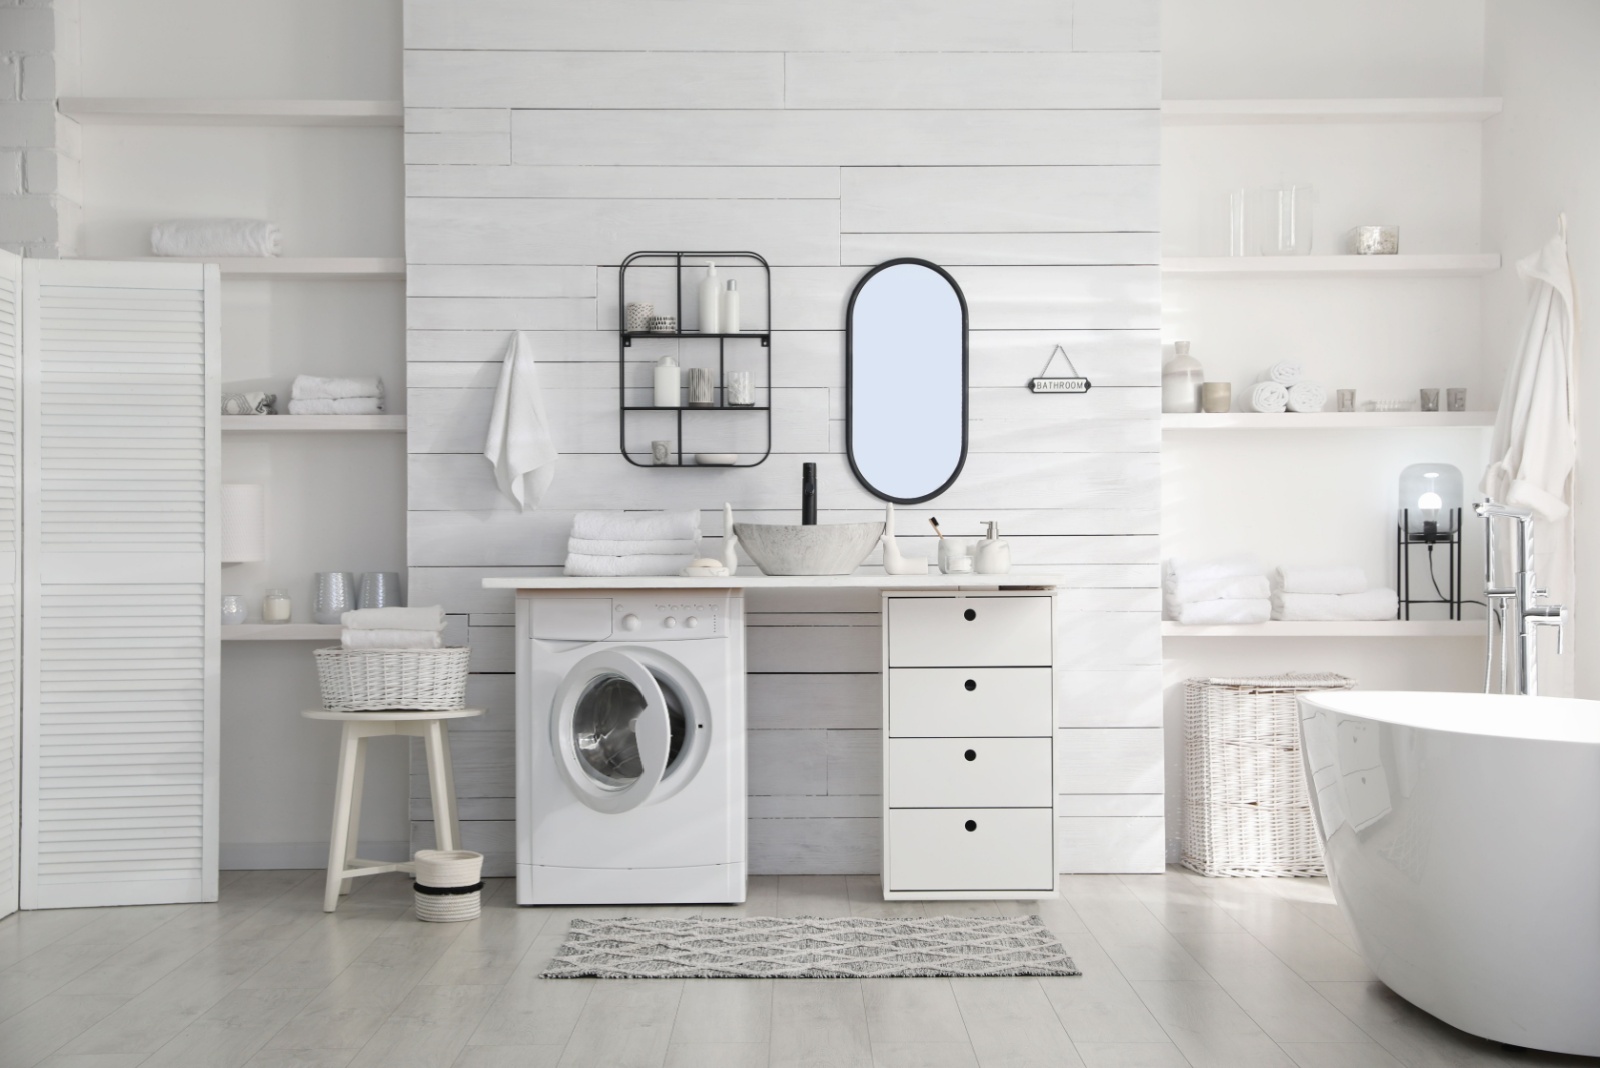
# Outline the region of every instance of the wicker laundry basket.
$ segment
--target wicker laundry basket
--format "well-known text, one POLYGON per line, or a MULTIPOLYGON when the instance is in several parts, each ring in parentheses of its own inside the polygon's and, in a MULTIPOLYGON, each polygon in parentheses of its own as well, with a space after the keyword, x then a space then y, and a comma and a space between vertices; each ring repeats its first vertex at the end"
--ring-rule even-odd
POLYGON ((314 650, 324 708, 329 711, 347 712, 393 710, 441 711, 464 708, 470 649, 462 647, 427 650, 348 650, 338 646, 314 650))
POLYGON ((477 919, 481 911, 481 870, 483 858, 479 853, 463 850, 419 850, 414 856, 416 880, 414 886, 415 910, 418 919, 427 922, 453 922, 477 919))
POLYGON ((1294 674, 1272 677, 1192 679, 1186 683, 1184 722, 1184 794, 1181 863, 1206 876, 1247 877, 1319 876, 1325 874, 1323 851, 1314 823, 1300 753, 1297 694, 1313 691, 1351 689, 1355 681, 1335 674, 1294 674))

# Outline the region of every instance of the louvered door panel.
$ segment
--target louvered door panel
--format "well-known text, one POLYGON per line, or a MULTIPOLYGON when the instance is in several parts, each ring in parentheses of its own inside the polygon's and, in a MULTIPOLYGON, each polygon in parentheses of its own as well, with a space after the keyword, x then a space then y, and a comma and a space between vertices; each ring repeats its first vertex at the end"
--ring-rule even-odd
POLYGON ((25 290, 28 307, 24 368, 24 672, 23 908, 210 900, 216 898, 218 644, 216 521, 219 464, 215 270, 190 265, 29 262, 25 290))
POLYGON ((18 487, 20 455, 18 435, 18 389, 21 336, 21 258, 0 250, 0 917, 18 908, 20 876, 20 674, 18 561, 19 513, 18 487))

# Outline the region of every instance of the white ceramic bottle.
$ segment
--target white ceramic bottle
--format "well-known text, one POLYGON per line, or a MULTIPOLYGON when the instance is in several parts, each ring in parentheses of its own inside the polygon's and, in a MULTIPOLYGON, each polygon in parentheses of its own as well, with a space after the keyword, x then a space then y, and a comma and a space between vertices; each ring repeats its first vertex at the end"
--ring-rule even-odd
POLYGON ((720 328, 720 287, 714 262, 708 261, 706 274, 699 287, 698 303, 699 307, 699 330, 703 333, 717 333, 720 328))
POLYGON ((1190 355, 1190 342, 1180 341, 1175 343, 1175 357, 1162 368, 1162 411, 1166 413, 1196 413, 1201 411, 1201 389, 1204 377, 1202 365, 1190 355))
POLYGON ((681 406, 681 372, 675 357, 668 355, 660 358, 654 366, 654 390, 653 403, 655 407, 676 408, 681 406))
POLYGON ((726 287, 722 294, 721 319, 721 332, 726 333, 737 333, 741 331, 741 316, 740 295, 737 285, 737 280, 731 279, 726 282, 726 287))
POLYGON ((987 535, 977 543, 975 569, 980 574, 1004 574, 1010 572, 1011 564, 1009 543, 1000 538, 997 521, 987 521, 987 535))

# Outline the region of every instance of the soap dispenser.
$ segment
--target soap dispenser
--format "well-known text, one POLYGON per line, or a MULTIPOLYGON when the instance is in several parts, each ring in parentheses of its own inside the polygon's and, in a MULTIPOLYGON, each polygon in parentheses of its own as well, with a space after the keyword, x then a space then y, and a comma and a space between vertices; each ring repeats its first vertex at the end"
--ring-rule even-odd
POLYGON ((675 357, 669 355, 659 358, 654 367, 654 380, 653 401, 654 407, 667 408, 676 408, 681 406, 681 371, 675 357))
POLYGON ((997 521, 987 521, 987 535, 979 541, 976 548, 975 570, 978 574, 1002 574, 1009 573, 1011 566, 1011 557, 1009 543, 1000 538, 997 521))
POLYGON ((1162 368, 1162 412, 1167 413, 1196 413, 1201 411, 1201 389, 1204 377, 1202 364, 1190 355, 1190 341, 1179 341, 1174 344, 1175 357, 1162 368))
POLYGON ((702 333, 713 334, 719 332, 721 320, 720 309, 720 287, 714 261, 708 261, 706 274, 699 287, 699 328, 702 333))
POLYGON ((736 278, 726 282, 726 287, 722 294, 721 319, 721 332, 731 334, 741 332, 741 299, 736 278))

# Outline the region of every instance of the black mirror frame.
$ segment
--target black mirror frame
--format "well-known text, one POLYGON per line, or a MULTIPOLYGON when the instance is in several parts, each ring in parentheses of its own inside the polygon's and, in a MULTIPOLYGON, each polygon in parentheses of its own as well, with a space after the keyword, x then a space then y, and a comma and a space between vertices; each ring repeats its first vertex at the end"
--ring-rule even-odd
POLYGON ((915 257, 902 257, 880 263, 872 268, 858 281, 851 294, 846 311, 846 455, 852 472, 860 484, 876 497, 892 503, 905 505, 922 503, 939 496, 949 489, 960 476, 968 456, 970 407, 969 338, 969 314, 964 292, 954 277, 940 265, 915 257), (863 288, 880 271, 902 264, 913 264, 930 269, 943 277, 957 297, 961 312, 961 446, 958 461, 947 480, 930 493, 914 498, 895 497, 881 491, 865 478, 856 464, 854 454, 853 318, 856 301, 863 288))

